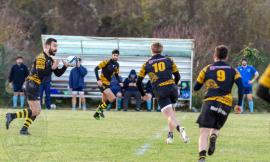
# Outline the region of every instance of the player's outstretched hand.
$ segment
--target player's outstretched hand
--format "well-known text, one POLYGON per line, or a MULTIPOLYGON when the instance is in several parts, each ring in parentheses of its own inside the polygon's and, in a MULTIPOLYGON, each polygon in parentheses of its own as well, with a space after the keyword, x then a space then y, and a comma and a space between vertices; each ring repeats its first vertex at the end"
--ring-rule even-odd
POLYGON ((236 114, 239 114, 243 111, 242 110, 241 106, 237 105, 235 105, 234 110, 236 114))
POLYGON ((65 67, 70 67, 71 65, 66 61, 62 59, 62 63, 63 63, 65 67))

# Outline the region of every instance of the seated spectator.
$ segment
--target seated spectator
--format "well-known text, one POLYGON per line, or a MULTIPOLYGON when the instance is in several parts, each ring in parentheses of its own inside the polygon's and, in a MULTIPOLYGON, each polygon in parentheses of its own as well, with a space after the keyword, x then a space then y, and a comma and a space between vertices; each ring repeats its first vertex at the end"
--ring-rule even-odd
MULTIPOLYGON (((147 111, 152 111, 152 98, 154 97, 155 97, 152 90, 152 86, 150 80, 146 83, 145 91, 146 89, 146 94, 149 94, 151 97, 151 99, 150 99, 146 101, 147 107, 147 111)), ((157 111, 160 112, 160 107, 158 104, 157 111)))
MULTIPOLYGON (((122 108, 122 95, 123 97, 122 93, 123 95, 122 91, 122 87, 120 86, 118 81, 115 76, 113 76, 110 83, 110 88, 116 97, 116 100, 117 110, 121 110, 122 108)), ((108 112, 111 108, 112 106, 110 103, 107 108, 108 112)), ((120 81, 122 82, 122 78, 123 77, 119 76, 120 81)))
POLYGON ((16 64, 12 66, 11 71, 10 69, 9 80, 9 86, 13 88, 14 94, 12 100, 13 98, 13 108, 16 108, 17 106, 18 95, 19 97, 20 95, 20 107, 23 108, 24 106, 24 102, 25 98, 23 90, 23 84, 25 80, 29 73, 27 66, 23 63, 23 57, 19 56, 16 59, 16 64))
POLYGON ((86 110, 86 103, 84 93, 84 86, 85 88, 84 77, 85 77, 87 73, 87 69, 81 65, 81 60, 79 57, 76 66, 71 70, 69 78, 69 86, 72 90, 72 110, 76 111, 76 107, 77 95, 79 95, 79 108, 85 110, 86 110))
POLYGON ((125 89, 124 96, 124 101, 123 105, 124 111, 127 111, 129 101, 131 97, 135 97, 136 101, 136 111, 140 111, 141 103, 141 95, 137 87, 136 83, 137 79, 137 75, 135 70, 134 69, 130 71, 128 78, 125 79, 124 84, 124 91, 125 89))
POLYGON ((189 82, 187 81, 182 81, 180 84, 180 96, 179 97, 187 99, 190 98, 190 89, 189 82))

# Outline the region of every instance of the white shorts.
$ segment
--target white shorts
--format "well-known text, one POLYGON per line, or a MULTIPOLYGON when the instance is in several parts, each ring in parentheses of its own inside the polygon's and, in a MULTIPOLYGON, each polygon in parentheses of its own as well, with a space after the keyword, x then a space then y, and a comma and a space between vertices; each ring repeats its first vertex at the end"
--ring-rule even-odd
POLYGON ((72 91, 72 95, 84 95, 84 91, 72 91))

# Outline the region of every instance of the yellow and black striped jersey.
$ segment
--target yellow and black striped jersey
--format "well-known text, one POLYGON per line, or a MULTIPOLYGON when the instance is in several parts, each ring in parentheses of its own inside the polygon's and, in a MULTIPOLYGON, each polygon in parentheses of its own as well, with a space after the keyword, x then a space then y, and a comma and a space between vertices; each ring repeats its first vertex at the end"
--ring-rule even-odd
POLYGON ((43 52, 39 54, 35 59, 31 69, 30 72, 29 77, 28 75, 27 80, 31 80, 38 84, 42 84, 41 83, 44 77, 49 76, 49 78, 52 74, 53 71, 55 75, 59 77, 60 76, 64 73, 67 68, 67 67, 64 66, 60 69, 58 68, 54 70, 52 68, 53 63, 53 59, 43 52))
POLYGON ((205 101, 212 100, 214 100, 220 102, 229 106, 232 106, 232 101, 233 101, 231 92, 232 90, 233 85, 236 81, 242 84, 242 80, 239 72, 235 69, 229 65, 222 61, 219 61, 207 66, 203 68, 203 69, 199 74, 196 85, 197 84, 201 84, 199 85, 205 84, 207 91, 207 93, 205 97, 205 101))
POLYGON ((109 60, 105 60, 99 63, 98 66, 97 65, 95 72, 96 70, 96 75, 97 79, 100 79, 104 85, 110 85, 110 83, 112 76, 116 74, 118 75, 119 73, 119 64, 118 62, 111 59, 109 60), (101 73, 100 77, 98 77, 98 74, 97 70, 100 69, 102 70, 101 73))
POLYGON ((270 64, 269 64, 265 71, 262 75, 259 81, 259 84, 269 89, 270 89, 270 64))
POLYGON ((138 75, 139 77, 144 78, 147 74, 149 77, 153 88, 155 88, 159 86, 164 86, 168 85, 175 84, 175 81, 172 77, 173 73, 179 72, 177 66, 171 58, 160 55, 162 54, 158 54, 153 56, 145 63, 144 63, 138 75))

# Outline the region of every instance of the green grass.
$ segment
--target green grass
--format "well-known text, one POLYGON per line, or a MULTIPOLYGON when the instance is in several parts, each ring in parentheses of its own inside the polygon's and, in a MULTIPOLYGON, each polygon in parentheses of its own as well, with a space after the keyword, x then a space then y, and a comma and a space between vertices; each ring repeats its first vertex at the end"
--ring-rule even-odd
MULTIPOLYGON (((92 118, 93 111, 81 112, 83 111, 72 112, 68 110, 47 111, 43 111, 41 116, 35 122, 30 129, 32 135, 28 137, 18 135, 19 130, 24 120, 19 120, 13 121, 11 127, 8 131, 4 129, 4 116, 6 109, 0 109, 1 116, 0 120, 1 124, 0 133, 1 142, 0 151, 0 162, 16 161, 55 162, 61 161, 70 162, 106 161, 125 162, 133 161, 140 162, 195 162, 197 159, 197 154, 198 128, 195 122, 198 115, 197 113, 177 113, 178 118, 185 127, 191 139, 190 144, 183 144, 176 134, 173 145, 165 145, 164 141, 166 137, 166 122, 161 113, 153 112, 106 112, 107 119, 103 120, 97 121, 92 118), (147 146, 144 153, 139 151, 143 146, 147 146)), ((207 157, 207 162, 270 162, 270 121, 269 114, 265 114, 239 115, 231 114, 218 139, 218 144, 217 149, 213 157, 207 157)))

